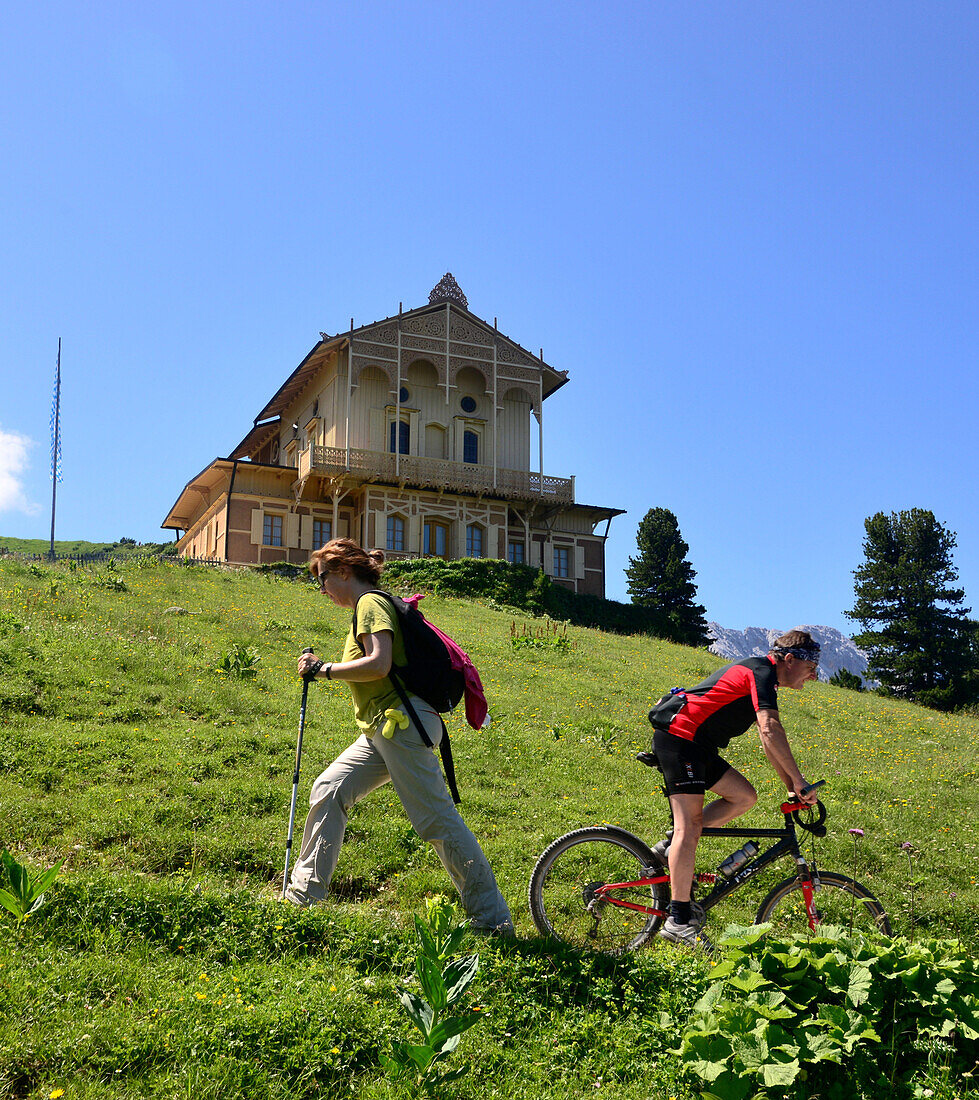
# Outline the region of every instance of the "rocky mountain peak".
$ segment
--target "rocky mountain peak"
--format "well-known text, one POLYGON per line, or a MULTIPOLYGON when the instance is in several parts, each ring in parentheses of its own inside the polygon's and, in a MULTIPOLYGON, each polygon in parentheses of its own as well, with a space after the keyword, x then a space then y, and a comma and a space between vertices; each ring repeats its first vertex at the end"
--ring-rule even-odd
MULTIPOLYGON (((841 667, 858 675, 868 684, 874 683, 867 676, 867 658, 851 639, 835 628, 816 625, 801 625, 793 629, 808 631, 821 647, 821 657, 818 672, 819 681, 828 681, 841 667)), ((757 627, 750 627, 744 630, 737 630, 725 628, 711 621, 707 626, 713 640, 709 647, 711 651, 729 661, 738 661, 750 656, 761 656, 767 654, 772 643, 785 630, 757 627)))

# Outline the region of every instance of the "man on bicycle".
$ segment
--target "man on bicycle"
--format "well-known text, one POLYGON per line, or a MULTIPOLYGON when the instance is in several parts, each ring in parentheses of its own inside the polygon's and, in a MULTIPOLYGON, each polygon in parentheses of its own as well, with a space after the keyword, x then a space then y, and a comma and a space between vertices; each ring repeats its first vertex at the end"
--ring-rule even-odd
POLYGON ((669 916, 658 935, 666 940, 694 946, 704 919, 704 910, 691 900, 696 848, 704 827, 720 827, 749 810, 756 802, 757 792, 743 775, 721 758, 720 751, 757 721, 763 752, 790 792, 806 804, 815 804, 816 792, 804 792, 807 782, 796 762, 779 718, 777 695, 779 686, 797 690, 816 677, 820 648, 807 631, 793 630, 776 639, 767 657, 751 657, 719 670, 694 688, 676 689, 656 704, 648 715, 654 728, 653 748, 663 775, 673 817, 673 828, 652 852, 669 863, 672 897, 669 916), (705 807, 704 798, 707 789, 719 796, 705 807))

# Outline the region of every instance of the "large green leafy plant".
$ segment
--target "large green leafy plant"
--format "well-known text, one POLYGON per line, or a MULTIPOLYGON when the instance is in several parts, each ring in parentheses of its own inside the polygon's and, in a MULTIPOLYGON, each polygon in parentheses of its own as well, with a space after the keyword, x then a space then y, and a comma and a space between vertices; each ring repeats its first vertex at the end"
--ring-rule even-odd
POLYGON ((701 1096, 713 1100, 742 1100, 771 1097, 809 1097, 817 1081, 820 1100, 845 1100, 859 1093, 854 1081, 877 1095, 881 1089, 903 1096, 937 1058, 951 1075, 970 1072, 979 1053, 979 965, 962 943, 945 941, 867 940, 827 927, 819 937, 794 936, 776 940, 763 927, 731 931, 721 942, 726 955, 714 970, 712 986, 696 1004, 679 1048, 689 1073, 698 1080, 701 1096))
POLYGON ((258 676, 258 665, 262 658, 255 649, 237 641, 232 647, 222 658, 216 667, 217 672, 230 678, 237 679, 251 679, 258 676))

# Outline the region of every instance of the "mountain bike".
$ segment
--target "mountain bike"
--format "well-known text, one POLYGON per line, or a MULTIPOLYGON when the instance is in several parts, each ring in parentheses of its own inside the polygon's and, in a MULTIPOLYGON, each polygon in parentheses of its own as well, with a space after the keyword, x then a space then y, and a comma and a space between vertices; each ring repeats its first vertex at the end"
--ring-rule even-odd
MULTIPOLYGON (((577 948, 616 954, 640 948, 654 937, 670 910, 669 871, 643 840, 622 828, 606 825, 575 830, 553 841, 539 857, 529 882, 529 903, 534 922, 540 933, 577 948)), ((888 917, 878 900, 863 885, 839 873, 818 869, 814 858, 805 859, 795 826, 815 836, 825 836, 826 807, 818 800, 814 807, 797 800, 781 803, 784 828, 725 827, 703 828, 703 837, 736 837, 751 840, 713 872, 694 873, 694 898, 708 911, 753 879, 758 873, 784 856, 794 860, 797 872, 774 887, 762 900, 754 923, 770 923, 776 932, 816 931, 820 925, 836 925, 852 930, 891 934, 888 917), (772 839, 773 843, 763 850, 754 842, 772 839), (704 897, 696 897, 698 888, 711 887, 704 897)), ((811 785, 810 790, 825 784, 822 780, 811 785)), ((702 936, 702 945, 709 948, 709 940, 702 936)))

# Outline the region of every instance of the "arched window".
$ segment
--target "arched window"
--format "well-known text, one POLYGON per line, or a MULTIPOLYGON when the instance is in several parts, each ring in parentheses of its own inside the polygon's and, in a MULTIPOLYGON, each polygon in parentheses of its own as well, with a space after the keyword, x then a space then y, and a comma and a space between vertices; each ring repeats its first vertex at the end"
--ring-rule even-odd
POLYGON ((483 557, 483 530, 478 524, 469 524, 466 530, 466 554, 468 557, 479 558, 483 557))
POLYGON ((430 458, 441 459, 446 459, 446 432, 444 427, 435 423, 428 423, 425 427, 425 455, 430 458))
POLYGON ((432 363, 423 359, 412 361, 404 375, 407 385, 413 389, 422 388, 434 389, 439 386, 439 380, 438 371, 432 363))
POLYGON ((405 522, 403 518, 399 516, 387 516, 387 534, 386 549, 390 551, 404 551, 405 547, 405 522))

